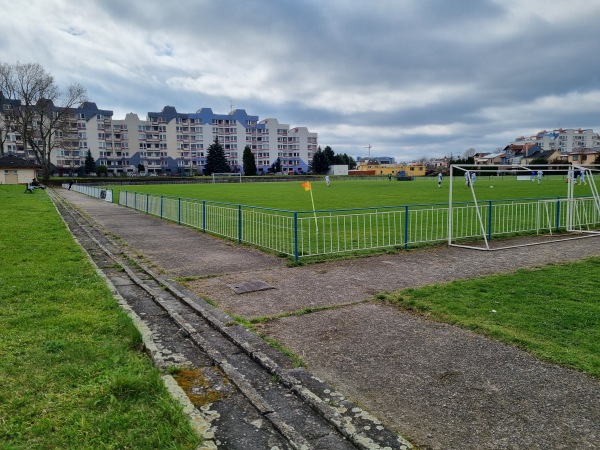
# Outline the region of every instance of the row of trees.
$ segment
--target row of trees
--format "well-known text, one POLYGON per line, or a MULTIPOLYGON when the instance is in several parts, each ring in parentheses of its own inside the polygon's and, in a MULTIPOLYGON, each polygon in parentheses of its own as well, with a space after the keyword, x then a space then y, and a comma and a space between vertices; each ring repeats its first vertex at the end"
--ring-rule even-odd
POLYGON ((18 63, 14 64, 0 63, 0 102, 2 106, 3 121, 0 122, 0 149, 2 153, 9 131, 20 134, 26 155, 31 148, 37 162, 41 167, 43 180, 48 181, 51 174, 51 153, 58 147, 66 148, 78 145, 77 134, 73 135, 71 120, 74 109, 82 105, 87 99, 86 89, 78 84, 72 84, 63 89, 59 88, 52 76, 39 63, 18 63))
POLYGON ((326 146, 322 151, 320 146, 313 156, 312 162, 310 166, 311 172, 317 174, 323 174, 327 173, 331 165, 348 165, 349 169, 353 169, 357 166, 355 160, 350 156, 345 153, 336 155, 330 146, 326 146))
MULTIPOLYGON (((317 174, 323 174, 327 173, 331 165, 347 165, 352 169, 356 167, 356 163, 354 159, 346 154, 335 154, 329 145, 323 150, 319 147, 313 158, 310 168, 311 172, 317 174)), ((208 175, 215 173, 228 173, 230 170, 222 145, 216 140, 208 147, 206 163, 204 171, 208 175)), ((249 146, 245 146, 242 158, 244 174, 248 176, 253 176, 257 175, 257 168, 255 158, 249 146)), ((273 173, 281 172, 281 165, 278 158, 271 166, 270 171, 273 173)))

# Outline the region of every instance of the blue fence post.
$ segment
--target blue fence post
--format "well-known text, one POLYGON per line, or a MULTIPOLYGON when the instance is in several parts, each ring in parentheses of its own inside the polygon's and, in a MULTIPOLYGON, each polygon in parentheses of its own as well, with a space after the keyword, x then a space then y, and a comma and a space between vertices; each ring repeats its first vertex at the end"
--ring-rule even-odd
POLYGON ((202 205, 202 231, 205 232, 206 232, 206 202, 207 201, 203 200, 202 205))
POLYGON ((405 207, 405 223, 404 242, 404 249, 408 249, 408 245, 409 231, 408 233, 409 225, 409 208, 407 204, 405 207))
MULTIPOLYGON (((126 201, 125 199, 125 206, 128 207, 128 192, 126 191, 124 191, 126 201)), ((122 194, 119 194, 119 198, 120 196, 122 194)))
POLYGON ((146 211, 145 211, 147 215, 149 212, 149 201, 150 195, 148 194, 146 194, 146 211))
POLYGON ((179 196, 178 201, 178 224, 181 224, 181 199, 179 196))
POLYGON ((556 215, 555 222, 556 231, 560 230, 559 229, 560 223, 560 197, 557 197, 556 215))
POLYGON ((241 243, 242 241, 242 209, 241 205, 238 205, 238 243, 241 243))
POLYGON ((137 210, 137 192, 134 192, 134 209, 137 210))
POLYGON ((299 257, 299 252, 298 231, 298 213, 294 211, 294 253, 295 261, 298 261, 299 257))
POLYGON ((162 219, 163 215, 163 208, 164 196, 161 195, 160 208, 160 216, 162 219))
POLYGON ((491 199, 488 203, 488 241, 492 239, 492 213, 493 207, 492 208, 492 203, 491 199))

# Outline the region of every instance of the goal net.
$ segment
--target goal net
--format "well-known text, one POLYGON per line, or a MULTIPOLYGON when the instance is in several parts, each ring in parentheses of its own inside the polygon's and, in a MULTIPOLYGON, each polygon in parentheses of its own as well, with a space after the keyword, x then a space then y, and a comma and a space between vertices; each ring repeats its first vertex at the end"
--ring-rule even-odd
POLYGON ((242 174, 240 173, 213 173, 212 176, 212 182, 215 183, 226 183, 241 182, 242 180, 242 174))
POLYGON ((600 171, 600 165, 583 165, 572 164, 522 165, 452 165, 450 169, 450 179, 448 221, 448 245, 483 250, 496 250, 584 237, 600 234, 600 199, 596 185, 596 179, 600 171), (489 242, 493 236, 506 236, 522 234, 552 235, 560 230, 564 230, 569 234, 530 243, 490 248, 489 242), (508 186, 505 180, 514 183, 513 187, 523 183, 518 200, 490 200, 492 191, 497 198, 497 189, 489 192, 489 188, 508 186), (532 192, 532 183, 539 184, 552 183, 560 189, 566 189, 566 196, 550 198, 539 194, 539 190, 532 192), (460 185, 464 185, 470 195, 465 196, 464 190, 458 191, 460 185), (483 199, 484 193, 488 194, 487 201, 483 199))

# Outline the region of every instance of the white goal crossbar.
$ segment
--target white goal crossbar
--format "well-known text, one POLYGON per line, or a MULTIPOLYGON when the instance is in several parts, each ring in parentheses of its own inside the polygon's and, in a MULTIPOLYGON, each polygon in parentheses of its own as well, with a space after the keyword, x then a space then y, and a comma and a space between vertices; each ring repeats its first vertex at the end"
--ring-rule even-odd
POLYGON ((212 176, 212 182, 215 183, 220 183, 241 182, 242 180, 242 174, 240 173, 213 173, 212 176))
MULTIPOLYGON (((600 198, 593 174, 600 173, 600 165, 562 164, 550 164, 540 165, 450 165, 450 182, 448 220, 448 245, 453 246, 486 251, 497 250, 575 239, 600 235, 600 231, 583 228, 578 205, 579 200, 574 195, 574 186, 578 179, 588 185, 596 214, 600 215, 600 198), (572 233, 580 233, 585 235, 564 237, 540 242, 512 245, 495 248, 490 248, 485 222, 480 209, 474 186, 478 173, 491 174, 495 168, 498 174, 501 170, 521 178, 528 175, 533 182, 533 174, 540 175, 556 172, 566 174, 567 192, 566 231, 572 233), (475 209, 478 232, 473 235, 484 239, 484 247, 460 244, 456 242, 455 236, 453 208, 453 182, 455 172, 460 173, 464 177, 465 183, 470 189, 475 209)), ((539 199, 537 209, 538 229, 548 229, 551 236, 552 228, 548 211, 548 200, 539 199)))

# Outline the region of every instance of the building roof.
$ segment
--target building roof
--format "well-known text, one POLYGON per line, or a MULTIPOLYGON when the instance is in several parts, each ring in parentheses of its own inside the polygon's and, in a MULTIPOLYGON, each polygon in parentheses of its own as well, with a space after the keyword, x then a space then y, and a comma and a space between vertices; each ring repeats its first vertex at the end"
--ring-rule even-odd
POLYGON ((487 154, 479 156, 478 158, 481 159, 493 159, 506 156, 506 154, 503 150, 502 152, 492 153, 487 154))
POLYGON ((0 168, 6 169, 9 168, 15 169, 20 168, 34 168, 32 169, 40 168, 40 166, 34 162, 15 156, 17 155, 10 154, 0 158, 0 168))
POLYGON ((600 153, 600 147, 586 148, 580 148, 582 147, 574 149, 570 153, 569 151, 568 155, 579 154, 595 154, 600 153))
POLYGON ((541 150, 541 149, 535 151, 528 156, 526 157, 533 159, 538 158, 542 158, 547 159, 559 150, 554 149, 550 150, 541 150))
POLYGON ((100 114, 106 117, 111 117, 112 119, 113 111, 111 110, 103 110, 98 108, 96 103, 87 101, 81 104, 79 108, 73 108, 73 112, 84 115, 86 121, 88 121, 96 115, 100 114))

